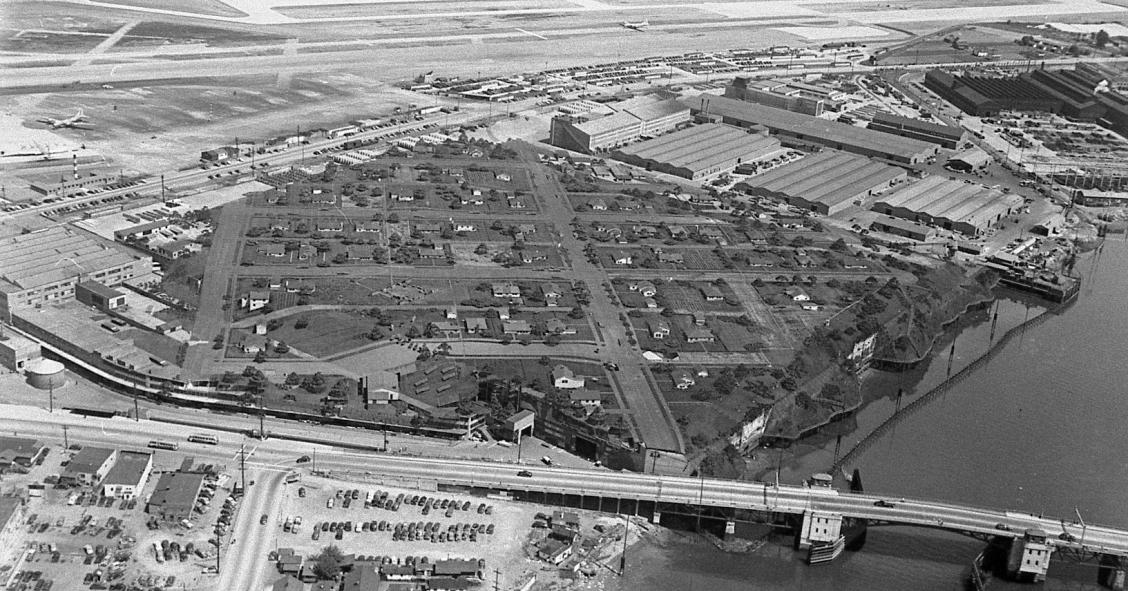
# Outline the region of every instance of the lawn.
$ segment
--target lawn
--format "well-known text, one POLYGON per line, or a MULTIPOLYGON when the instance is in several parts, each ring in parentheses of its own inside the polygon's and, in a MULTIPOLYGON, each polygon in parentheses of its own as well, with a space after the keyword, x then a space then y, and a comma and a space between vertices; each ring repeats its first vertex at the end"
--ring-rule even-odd
POLYGON ((359 313, 334 311, 310 311, 285 318, 281 327, 268 332, 268 337, 285 343, 295 349, 321 358, 343 351, 358 347, 371 342, 365 335, 371 330, 375 322, 359 313), (299 329, 294 326, 299 320, 303 320, 309 324, 304 328, 299 329))

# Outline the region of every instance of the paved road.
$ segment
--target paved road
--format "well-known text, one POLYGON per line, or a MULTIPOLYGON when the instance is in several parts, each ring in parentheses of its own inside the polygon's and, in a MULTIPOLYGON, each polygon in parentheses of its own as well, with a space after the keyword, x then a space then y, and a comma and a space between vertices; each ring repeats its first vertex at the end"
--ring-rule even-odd
MULTIPOLYGON (((586 307, 589 317, 598 325, 604 343, 592 353, 618 365, 620 369, 613 377, 617 383, 623 409, 636 430, 640 440, 647 448, 682 454, 685 448, 681 434, 659 390, 654 387, 638 351, 629 344, 627 331, 619 319, 620 308, 612 301, 603 286, 609 279, 605 270, 589 261, 584 252, 586 244, 575 238, 567 228, 561 228, 562 246, 567 252, 572 264, 572 278, 586 282, 592 296, 592 302, 586 307)), ((539 189, 538 194, 544 197, 545 217, 561 225, 569 223, 573 216, 565 191, 555 175, 534 164, 529 168, 534 172, 533 184, 539 189)), ((523 157, 530 162, 534 157, 527 152, 523 152, 523 157)))
MULTIPOLYGON (((973 533, 1018 537, 1028 528, 1039 528, 1049 534, 1051 544, 1061 548, 1082 548, 1092 551, 1128 556, 1128 529, 1068 522, 1060 519, 925 499, 898 499, 886 495, 842 493, 829 489, 755 482, 661 476, 619 471, 538 466, 528 467, 531 477, 519 477, 515 466, 505 463, 442 458, 406 457, 319 447, 317 469, 366 474, 408 486, 428 482, 496 488, 503 490, 530 490, 653 501, 788 512, 820 511, 847 516, 973 533), (1056 536, 1064 531, 1076 537, 1074 541, 1059 540, 1056 536), (892 503, 891 508, 874 505, 880 499, 892 503)), ((260 572, 269 536, 254 536, 259 517, 277 496, 278 485, 273 479, 283 477, 282 464, 298 449, 308 449, 308 444, 272 439, 260 442, 248 464, 256 471, 255 483, 240 515, 235 534, 238 550, 232 549, 250 570, 260 572), (247 537, 262 539, 243 548, 239 536, 247 537)), ((0 419, 0 429, 56 441, 60 423, 71 424, 71 439, 76 442, 129 445, 186 429, 148 421, 122 425, 122 419, 95 419, 60 414, 50 415, 37 409, 33 412, 8 412, 7 416, 19 415, 21 419, 0 419)), ((223 439, 221 445, 190 450, 195 456, 230 460, 236 446, 223 439)), ((222 589, 259 591, 257 576, 250 572, 222 589)))
POLYGON ((252 591, 263 589, 264 573, 270 549, 275 546, 274 538, 277 534, 277 506, 283 493, 284 472, 254 469, 247 472, 247 481, 256 483, 248 487, 232 531, 227 553, 221 559, 221 571, 215 589, 252 591), (269 515, 266 526, 259 523, 262 514, 269 515))

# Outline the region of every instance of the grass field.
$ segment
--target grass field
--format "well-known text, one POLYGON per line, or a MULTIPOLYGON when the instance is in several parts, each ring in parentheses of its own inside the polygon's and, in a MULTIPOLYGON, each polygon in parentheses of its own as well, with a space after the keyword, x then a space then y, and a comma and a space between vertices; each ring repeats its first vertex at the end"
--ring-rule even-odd
POLYGON ((268 333, 267 337, 284 342, 293 348, 318 357, 323 357, 360 346, 372 342, 364 336, 374 325, 373 321, 357 313, 330 311, 315 311, 301 313, 285 319, 282 327, 268 333), (295 328, 295 323, 299 320, 305 320, 308 324, 307 328, 299 329, 295 328))

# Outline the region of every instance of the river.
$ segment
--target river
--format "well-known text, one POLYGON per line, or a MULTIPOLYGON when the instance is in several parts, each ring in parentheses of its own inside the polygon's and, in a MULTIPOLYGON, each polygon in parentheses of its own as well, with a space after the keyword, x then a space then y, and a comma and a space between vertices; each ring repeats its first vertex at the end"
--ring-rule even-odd
MULTIPOLYGON (((1077 301, 1008 342, 987 365, 907 417, 856 459, 866 491, 937 499, 1058 516, 1073 522, 1077 510, 1086 522, 1128 527, 1128 507, 1119 491, 1128 490, 1128 362, 1128 266, 1128 242, 1110 241, 1077 264, 1085 282, 1077 301)), ((963 590, 970 562, 984 546, 980 541, 953 534, 906 527, 870 527, 864 549, 846 553, 833 564, 808 568, 782 538, 750 554, 724 554, 693 535, 676 534, 666 547, 643 543, 628 555, 627 575, 621 579, 620 589, 675 589, 719 591, 754 589, 869 590, 880 589, 963 590)), ((947 333, 927 366, 905 374, 871 372, 863 383, 872 402, 838 427, 842 432, 842 454, 894 413, 898 388, 904 388, 902 407, 944 380, 948 371, 950 344, 954 341, 953 373, 986 351, 992 341, 991 310, 971 315, 947 333)), ((821 435, 785 452, 781 480, 795 484, 814 472, 826 470, 834 459, 835 439, 821 435)), ((1000 291, 995 340, 1012 327, 1044 311, 1044 302, 1000 291)), ((1097 589, 1094 568, 1054 561, 1045 589, 1097 589)), ((1030 589, 1026 586, 995 581, 991 589, 1030 589)))

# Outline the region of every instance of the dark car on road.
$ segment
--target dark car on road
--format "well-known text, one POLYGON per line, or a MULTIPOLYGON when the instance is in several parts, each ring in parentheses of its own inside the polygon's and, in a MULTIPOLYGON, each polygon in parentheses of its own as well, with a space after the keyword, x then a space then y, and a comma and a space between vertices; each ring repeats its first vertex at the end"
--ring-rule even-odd
POLYGON ((892 508, 896 506, 895 503, 882 499, 875 502, 874 501, 874 505, 878 507, 888 508, 892 508))
POLYGON ((269 518, 267 514, 263 514, 260 519, 260 523, 261 525, 265 525, 269 522, 268 521, 269 518))
POLYGON ((532 473, 526 470, 522 470, 517 473, 517 476, 522 477, 530 478, 532 477, 532 473))
POLYGON ((297 458, 296 463, 307 463, 311 461, 311 460, 310 456, 306 455, 304 455, 297 458))

